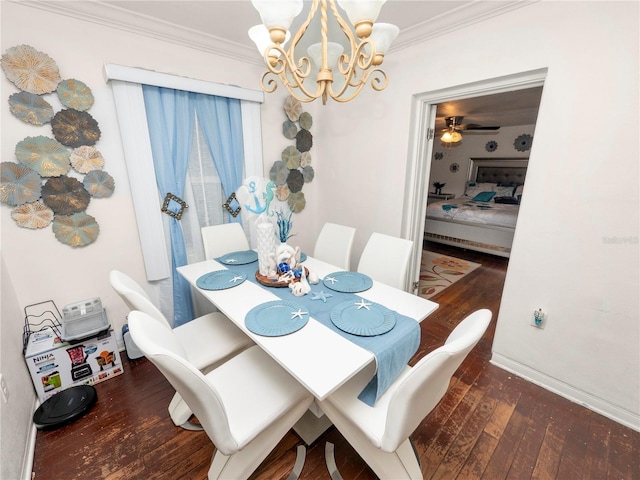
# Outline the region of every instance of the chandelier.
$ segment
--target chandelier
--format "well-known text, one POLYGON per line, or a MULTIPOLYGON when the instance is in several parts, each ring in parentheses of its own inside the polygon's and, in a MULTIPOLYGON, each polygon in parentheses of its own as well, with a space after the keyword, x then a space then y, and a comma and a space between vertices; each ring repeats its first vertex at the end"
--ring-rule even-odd
POLYGON ((253 5, 259 13, 263 24, 252 27, 248 34, 264 57, 267 69, 261 80, 262 89, 268 93, 276 91, 278 78, 292 96, 302 102, 310 102, 320 97, 325 105, 328 97, 340 102, 347 102, 355 98, 368 82, 376 92, 385 89, 389 80, 384 72, 378 68, 382 63, 385 54, 400 31, 394 24, 374 23, 385 0, 337 0, 354 28, 356 35, 339 13, 334 0, 313 0, 309 15, 293 36, 289 48, 284 48, 291 36, 289 30, 294 18, 303 10, 303 0, 252 0, 253 5), (295 50, 319 10, 320 16, 320 41, 307 48, 307 56, 296 57, 295 50), (350 49, 345 54, 343 44, 328 41, 328 7, 346 38, 350 49), (342 77, 334 84, 334 75, 342 77))

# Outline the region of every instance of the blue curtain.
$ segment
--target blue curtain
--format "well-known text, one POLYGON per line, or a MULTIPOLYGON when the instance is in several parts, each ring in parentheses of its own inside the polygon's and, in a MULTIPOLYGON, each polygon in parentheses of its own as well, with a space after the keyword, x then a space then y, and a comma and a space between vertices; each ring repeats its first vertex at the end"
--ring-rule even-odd
MULTIPOLYGON (((209 149, 222 184, 223 190, 227 198, 242 184, 242 179, 244 160, 241 109, 240 100, 201 94, 193 94, 195 100, 197 115, 209 149)), ((240 218, 229 215, 229 222, 240 222, 240 218)))
MULTIPOLYGON (((159 191, 163 199, 168 192, 183 199, 185 180, 188 168, 195 117, 195 104, 193 100, 194 93, 152 86, 142 85, 155 170, 159 191)), ((190 287, 187 281, 177 273, 176 268, 187 264, 187 256, 181 226, 178 219, 170 217, 170 224, 174 305, 174 327, 184 324, 194 318, 190 287)), ((171 201, 169 207, 172 211, 176 211, 180 206, 171 201)))

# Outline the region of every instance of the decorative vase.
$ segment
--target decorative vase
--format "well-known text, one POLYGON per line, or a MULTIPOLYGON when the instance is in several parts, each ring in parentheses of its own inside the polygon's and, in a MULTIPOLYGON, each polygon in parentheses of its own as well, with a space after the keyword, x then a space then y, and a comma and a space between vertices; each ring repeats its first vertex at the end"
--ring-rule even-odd
POLYGON ((269 268, 271 255, 275 253, 277 242, 275 232, 275 228, 272 222, 267 221, 265 222, 261 222, 257 224, 257 246, 259 269, 260 274, 265 276, 269 275, 269 268))

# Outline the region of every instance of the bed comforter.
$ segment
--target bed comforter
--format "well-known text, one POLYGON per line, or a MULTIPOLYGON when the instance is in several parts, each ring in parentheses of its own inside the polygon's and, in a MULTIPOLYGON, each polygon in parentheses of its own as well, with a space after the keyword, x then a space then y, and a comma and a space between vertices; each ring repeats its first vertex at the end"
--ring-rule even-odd
POLYGON ((515 228, 517 218, 519 210, 519 205, 493 203, 493 201, 487 202, 472 201, 470 197, 461 197, 454 199, 432 203, 427 206, 426 217, 441 220, 459 221, 477 224, 496 226, 511 228, 515 228))

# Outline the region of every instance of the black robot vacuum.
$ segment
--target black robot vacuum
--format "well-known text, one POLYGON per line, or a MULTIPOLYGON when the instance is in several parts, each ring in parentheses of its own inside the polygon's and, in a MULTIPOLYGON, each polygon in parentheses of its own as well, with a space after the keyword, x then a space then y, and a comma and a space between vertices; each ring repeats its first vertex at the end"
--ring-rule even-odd
POLYGON ((86 414, 93 406, 97 400, 97 393, 95 387, 88 385, 78 385, 64 390, 43 402, 33 415, 33 422, 38 430, 55 429, 71 423, 86 414))

